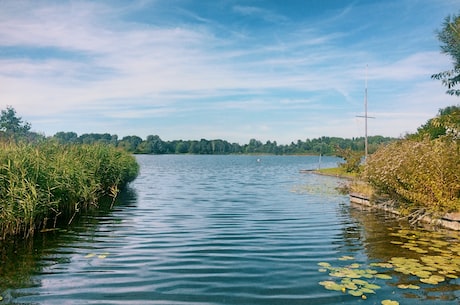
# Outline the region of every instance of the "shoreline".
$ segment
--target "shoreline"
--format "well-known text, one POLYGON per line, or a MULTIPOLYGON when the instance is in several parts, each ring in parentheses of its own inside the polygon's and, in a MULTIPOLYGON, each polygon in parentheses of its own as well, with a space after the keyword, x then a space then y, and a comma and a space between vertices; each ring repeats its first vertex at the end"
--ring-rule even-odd
MULTIPOLYGON (((401 215, 398 211, 392 207, 391 200, 378 200, 374 201, 366 195, 358 193, 349 193, 350 203, 354 205, 362 208, 377 209, 385 211, 391 213, 395 215, 401 215)), ((438 227, 455 231, 460 231, 460 212, 455 213, 448 213, 443 216, 439 218, 435 218, 425 215, 420 216, 415 219, 414 223, 418 223, 420 222, 438 227)))
MULTIPOLYGON (((357 207, 372 209, 378 209, 392 214, 396 216, 402 216, 393 206, 394 201, 380 198, 373 200, 368 196, 364 194, 355 192, 349 192, 350 203, 357 207)), ((417 223, 422 223, 455 231, 460 231, 460 211, 455 213, 448 213, 441 217, 437 218, 422 214, 414 217, 410 222, 417 223)), ((328 169, 305 169, 298 172, 306 174, 308 173, 339 178, 351 180, 355 177, 351 175, 345 175, 333 169, 327 171, 328 169)))

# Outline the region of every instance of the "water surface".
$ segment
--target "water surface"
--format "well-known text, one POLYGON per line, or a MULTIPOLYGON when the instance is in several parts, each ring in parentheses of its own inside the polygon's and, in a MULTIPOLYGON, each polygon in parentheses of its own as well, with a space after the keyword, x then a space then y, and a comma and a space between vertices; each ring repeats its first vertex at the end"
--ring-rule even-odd
MULTIPOLYGON (((408 292, 397 288, 398 282, 415 280, 391 271, 381 271, 392 276, 391 280, 373 279, 381 288, 364 299, 355 297, 345 292, 326 290, 319 282, 335 279, 327 272, 321 272, 318 264, 326 262, 336 267, 345 267, 353 263, 367 268, 373 262, 384 262, 396 256, 417 255, 391 242, 396 237, 390 234, 404 228, 404 222, 397 222, 389 216, 350 208, 348 197, 335 192, 335 187, 341 182, 338 178, 299 173, 300 169, 312 169, 318 166, 318 157, 284 156, 170 156, 137 156, 141 169, 140 175, 120 197, 113 209, 87 215, 65 230, 47 233, 36 238, 33 244, 16 245, 14 253, 3 253, 3 303, 34 304, 379 304, 386 299, 396 300, 403 304, 432 304, 433 300, 446 305, 459 304, 458 279, 450 279, 435 287, 423 284, 421 289, 408 292), (341 259, 347 256, 351 261, 341 259)), ((322 166, 335 166, 338 158, 322 158, 322 166)), ((456 243, 458 235, 437 237, 456 243)))

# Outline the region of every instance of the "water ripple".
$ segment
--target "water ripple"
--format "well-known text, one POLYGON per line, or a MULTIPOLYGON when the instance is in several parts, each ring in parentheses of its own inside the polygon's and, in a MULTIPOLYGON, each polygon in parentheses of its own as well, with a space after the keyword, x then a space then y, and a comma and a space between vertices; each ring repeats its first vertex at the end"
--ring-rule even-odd
POLYGON ((347 216, 337 207, 347 199, 339 194, 303 193, 292 192, 292 186, 317 182, 316 178, 298 174, 299 170, 317 163, 315 159, 296 157, 280 162, 275 158, 265 158, 259 163, 252 157, 148 156, 138 156, 142 174, 131 186, 135 191, 137 199, 116 207, 109 215, 100 216, 94 230, 73 234, 73 238, 78 237, 78 241, 56 249, 48 257, 42 274, 38 276, 40 285, 22 290, 17 303, 70 304, 323 304, 354 304, 354 299, 327 292, 318 283, 321 279, 317 269, 317 262, 340 255, 346 247, 343 237, 347 216))

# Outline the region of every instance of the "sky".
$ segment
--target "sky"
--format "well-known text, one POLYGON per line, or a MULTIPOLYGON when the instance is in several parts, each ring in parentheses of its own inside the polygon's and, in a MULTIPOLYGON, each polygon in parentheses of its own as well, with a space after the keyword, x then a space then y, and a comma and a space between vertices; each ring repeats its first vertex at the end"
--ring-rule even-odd
POLYGON ((144 139, 149 135, 158 135, 164 140, 181 140, 219 139, 245 144, 254 139, 284 144, 323 136, 348 138, 365 136, 364 107, 366 82, 367 86, 368 115, 376 118, 368 118, 368 134, 397 137, 413 132, 444 107, 459 104, 459 99, 445 94, 446 88, 429 76, 453 67, 451 57, 440 52, 440 44, 436 35, 446 16, 460 13, 460 0, 131 0, 82 1, 72 0, 0 0, 0 109, 12 106, 20 117, 32 125, 32 130, 50 136, 58 132, 95 133, 117 134, 120 139, 125 136, 136 135, 144 139))

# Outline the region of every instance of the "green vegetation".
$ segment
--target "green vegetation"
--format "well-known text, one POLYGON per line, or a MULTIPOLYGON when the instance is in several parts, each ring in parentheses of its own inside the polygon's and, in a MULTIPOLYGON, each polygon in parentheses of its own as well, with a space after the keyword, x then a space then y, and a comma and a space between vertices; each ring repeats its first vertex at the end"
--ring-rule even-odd
POLYGON ((444 22, 442 29, 438 33, 438 38, 441 43, 441 51, 446 54, 450 55, 453 60, 454 64, 453 69, 436 74, 432 75, 433 79, 441 80, 442 82, 448 89, 446 93, 452 95, 460 96, 460 90, 454 88, 459 84, 460 80, 460 15, 447 16, 444 22))
POLYGON ((332 176, 347 178, 352 179, 357 177, 357 173, 353 172, 349 172, 343 167, 336 167, 334 168, 325 168, 319 169, 316 171, 320 174, 332 176))
POLYGON ((1 144, 0 157, 0 229, 2 236, 19 234, 30 235, 37 229, 43 229, 55 226, 58 219, 65 219, 70 222, 78 212, 91 206, 96 206, 101 197, 106 195, 116 198, 119 189, 135 178, 138 172, 138 166, 133 156, 125 152, 112 147, 100 145, 65 145, 45 141, 38 144, 17 144, 5 143, 1 144))
MULTIPOLYGON (((425 215, 439 217, 449 212, 460 212, 460 104, 440 109, 437 116, 429 120, 417 130, 416 134, 408 135, 405 139, 391 143, 380 148, 367 159, 365 168, 361 176, 361 180, 369 184, 377 195, 386 195, 397 203, 396 208, 404 215, 414 215, 418 218, 425 215)), ((454 66, 452 70, 433 75, 432 78, 441 80, 444 85, 448 87, 447 94, 460 96, 460 91, 454 88, 460 81, 460 15, 446 17, 443 27, 438 33, 438 37, 441 43, 441 50, 452 57, 454 66)), ((355 182, 355 186, 364 185, 355 182)), ((351 188, 355 192, 354 187, 352 183, 351 188)))
MULTIPOLYGON (((386 257, 368 264, 360 264, 354 257, 345 255, 332 262, 318 262, 318 271, 327 274, 327 279, 318 283, 326 289, 348 294, 364 299, 380 297, 378 292, 382 285, 388 284, 396 288, 408 291, 425 290, 432 293, 437 291, 436 285, 452 280, 457 279, 460 274, 460 261, 457 257, 460 253, 460 247, 458 238, 438 232, 415 229, 399 229, 389 234, 393 238, 384 246, 395 251, 387 251, 399 254, 395 257, 386 257)), ((395 301, 384 300, 380 304, 399 304, 395 301)), ((426 299, 435 300, 436 295, 425 295, 426 299)), ((445 292, 444 288, 440 287, 439 291, 445 292)))
MULTIPOLYGON (((338 148, 355 152, 360 152, 364 150, 364 137, 345 139, 337 137, 323 137, 315 139, 307 139, 304 141, 299 140, 288 145, 280 145, 275 141, 268 141, 265 143, 255 139, 251 139, 248 144, 231 143, 222 139, 208 140, 204 139, 198 140, 182 140, 164 141, 157 135, 150 135, 144 140, 137 136, 127 136, 119 140, 117 135, 106 134, 84 134, 79 136, 74 132, 58 132, 52 137, 61 144, 75 143, 88 144, 100 143, 112 145, 123 149, 129 152, 137 154, 264 154, 287 155, 291 154, 330 155, 335 155, 338 148)), ((388 143, 397 140, 394 138, 377 136, 373 136, 368 139, 370 152, 374 152, 381 144, 388 143)))
POLYGON ((360 176, 360 181, 355 181, 350 185, 351 191, 370 195, 387 196, 396 203, 395 207, 404 215, 411 215, 415 218, 427 215, 435 217, 440 217, 449 212, 460 212, 460 106, 450 106, 440 110, 437 116, 429 120, 418 129, 417 133, 409 135, 404 139, 383 146, 370 156, 360 176))
POLYGON ((135 158, 127 152, 108 145, 98 144, 89 145, 83 144, 61 144, 53 139, 48 139, 30 131, 30 124, 17 117, 15 110, 10 106, 0 114, 0 236, 24 234, 26 236, 32 235, 35 230, 55 227, 59 220, 65 220, 69 222, 82 210, 97 205, 102 196, 111 196, 114 200, 120 189, 137 176, 139 168, 135 158))
POLYGON ((385 146, 369 158, 365 174, 366 180, 377 190, 381 193, 387 194, 399 203, 399 210, 405 214, 415 211, 421 211, 439 216, 448 212, 460 211, 460 146, 456 141, 440 139, 419 141, 409 140, 404 140, 385 146))

